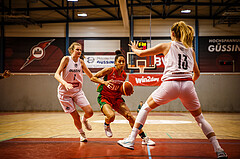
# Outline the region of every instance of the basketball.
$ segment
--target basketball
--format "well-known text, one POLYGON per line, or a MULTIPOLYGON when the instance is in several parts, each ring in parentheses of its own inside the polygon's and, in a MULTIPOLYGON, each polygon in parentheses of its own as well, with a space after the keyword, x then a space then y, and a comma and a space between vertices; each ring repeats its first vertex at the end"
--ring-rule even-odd
POLYGON ((124 81, 126 82, 123 82, 122 86, 121 84, 120 90, 123 95, 130 96, 132 93, 133 95, 133 91, 134 92, 132 83, 128 81, 124 81))

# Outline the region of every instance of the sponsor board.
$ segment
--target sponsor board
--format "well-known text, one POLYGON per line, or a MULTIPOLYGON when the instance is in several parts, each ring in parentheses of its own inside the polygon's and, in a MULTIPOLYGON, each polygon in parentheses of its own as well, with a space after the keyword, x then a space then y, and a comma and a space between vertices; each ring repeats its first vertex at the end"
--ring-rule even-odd
POLYGON ((114 65, 114 61, 115 55, 103 55, 99 56, 95 55, 85 55, 85 57, 84 61, 87 67, 90 68, 100 68, 113 67, 114 65))
POLYGON ((162 82, 161 80, 162 74, 129 74, 129 80, 133 85, 134 86, 160 86, 162 82))

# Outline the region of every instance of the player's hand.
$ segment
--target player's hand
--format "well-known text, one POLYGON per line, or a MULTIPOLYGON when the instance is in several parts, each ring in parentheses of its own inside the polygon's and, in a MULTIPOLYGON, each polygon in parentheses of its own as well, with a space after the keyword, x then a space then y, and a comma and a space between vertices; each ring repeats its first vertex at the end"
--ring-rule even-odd
POLYGON ((125 95, 127 96, 131 96, 134 92, 134 90, 130 93, 125 95))
POLYGON ((135 50, 139 50, 138 45, 139 41, 136 42, 135 40, 133 41, 131 41, 130 44, 127 45, 130 46, 133 51, 135 50))
POLYGON ((111 80, 105 81, 105 85, 108 87, 111 87, 115 84, 111 83, 113 82, 112 78, 111 80))
POLYGON ((2 76, 5 78, 8 78, 11 74, 11 72, 9 70, 5 70, 2 76))
POLYGON ((67 83, 64 85, 67 91, 73 88, 73 85, 68 83, 67 83))

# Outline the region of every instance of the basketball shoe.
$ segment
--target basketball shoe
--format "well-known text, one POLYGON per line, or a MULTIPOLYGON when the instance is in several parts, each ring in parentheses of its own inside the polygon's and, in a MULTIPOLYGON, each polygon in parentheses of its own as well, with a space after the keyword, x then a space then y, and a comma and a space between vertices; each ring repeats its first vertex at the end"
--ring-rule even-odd
POLYGON ((86 119, 84 122, 83 117, 82 115, 82 122, 87 130, 91 131, 92 129, 91 125, 90 125, 86 119))
POLYGON ((80 142, 87 142, 87 139, 85 133, 80 133, 80 142))
POLYGON ((149 137, 146 137, 142 139, 142 145, 146 145, 153 146, 155 145, 155 142, 150 139, 149 137))
POLYGON ((133 141, 128 138, 130 137, 126 138, 122 139, 124 140, 119 140, 117 143, 121 146, 129 149, 134 150, 134 142, 133 141))
POLYGON ((105 133, 107 137, 112 137, 113 135, 109 124, 107 127, 107 124, 106 126, 104 122, 104 127, 105 133))
POLYGON ((219 159, 228 159, 228 157, 226 153, 225 153, 223 149, 220 149, 216 151, 217 157, 219 159))

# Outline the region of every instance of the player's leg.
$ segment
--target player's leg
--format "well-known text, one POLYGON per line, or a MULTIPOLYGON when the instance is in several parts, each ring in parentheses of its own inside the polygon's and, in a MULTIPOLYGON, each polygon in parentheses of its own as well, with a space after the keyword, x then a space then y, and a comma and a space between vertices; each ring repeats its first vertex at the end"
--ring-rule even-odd
POLYGON ((77 111, 76 109, 75 111, 74 111, 71 113, 70 113, 74 121, 74 123, 76 127, 80 133, 80 141, 83 142, 87 142, 87 139, 85 133, 82 128, 82 124, 80 120, 80 116, 78 112, 77 111))
MULTIPOLYGON (((143 126, 147 118, 148 113, 152 110, 149 106, 148 103, 149 102, 153 103, 152 102, 152 97, 150 96, 147 101, 140 110, 137 116, 137 120, 136 118, 135 123, 132 129, 131 133, 128 138, 122 139, 124 140, 120 140, 119 139, 118 144, 126 148, 131 149, 133 150, 134 148, 135 138, 136 140, 137 134, 141 133, 142 129, 143 126)), ((151 105, 151 106, 155 107, 152 105, 151 105)))
POLYGON ((108 99, 110 98, 104 96, 104 95, 99 94, 98 98, 97 99, 98 102, 100 106, 100 109, 105 116, 104 128, 106 136, 108 137, 112 137, 112 132, 110 128, 110 123, 114 121, 115 117, 115 114, 113 110, 112 111, 111 103, 111 99, 108 99))
POLYGON ((127 148, 132 149, 137 135, 140 131, 145 123, 147 116, 151 110, 163 104, 165 104, 177 98, 179 93, 179 88, 177 83, 173 81, 169 81, 167 82, 163 82, 160 87, 157 88, 149 97, 139 112, 136 119, 134 126, 130 135, 126 140, 119 140, 118 143, 120 145, 127 148))
POLYGON ((85 126, 87 130, 91 131, 92 129, 92 128, 87 119, 91 117, 92 117, 93 113, 92 107, 89 105, 81 107, 84 112, 85 112, 83 116, 82 117, 82 121, 85 126))
POLYGON ((83 123, 87 130, 91 131, 92 129, 91 125, 88 123, 87 119, 91 117, 93 115, 93 111, 89 103, 89 102, 86 97, 83 91, 81 91, 77 93, 73 98, 74 102, 79 106, 81 107, 84 112, 84 116, 83 114, 81 121, 82 120, 83 123))
MULTIPOLYGON (((125 102, 121 102, 118 110, 117 110, 119 114, 120 114, 126 118, 129 122, 130 126, 133 128, 135 122, 135 118, 134 117, 131 113, 129 108, 127 106, 125 102)), ((155 142, 154 142, 147 137, 145 133, 144 133, 142 129, 141 129, 138 134, 139 134, 139 135, 142 139, 142 144, 147 145, 147 144, 152 146, 155 145, 155 142)))
POLYGON ((113 135, 110 127, 110 123, 114 121, 115 117, 115 115, 114 111, 113 111, 111 106, 108 104, 104 104, 102 108, 102 111, 105 116, 105 120, 104 127, 105 133, 107 137, 112 137, 112 135, 113 135))
POLYGON ((214 150, 217 154, 218 158, 227 158, 227 156, 219 144, 214 131, 212 127, 205 119, 202 113, 199 100, 196 93, 193 83, 189 81, 185 82, 183 82, 183 87, 182 92, 179 97, 181 101, 187 110, 189 110, 192 115, 195 119, 205 135, 209 140, 212 143, 214 150))
POLYGON ((136 121, 134 125, 133 131, 131 135, 132 135, 133 139, 137 137, 136 136, 135 132, 136 132, 140 131, 143 126, 144 125, 147 118, 147 116, 152 109, 154 109, 159 106, 167 103, 177 98, 178 98, 179 93, 179 86, 177 82, 173 81, 166 81, 168 82, 163 82, 160 87, 159 87, 152 93, 144 104, 139 113, 137 116, 136 121))
POLYGON ((73 118, 75 127, 79 130, 80 133, 83 133, 82 126, 80 119, 80 117, 77 111, 76 111, 74 103, 71 97, 67 95, 62 94, 58 94, 58 98, 60 103, 62 107, 65 112, 70 114, 72 117, 73 118))
POLYGON ((75 105, 73 100, 72 97, 69 96, 61 93, 59 93, 58 96, 59 101, 62 107, 65 112, 70 114, 72 117, 73 118, 75 127, 76 127, 80 134, 80 141, 82 142, 86 142, 87 140, 85 133, 82 128, 82 124, 80 120, 80 117, 76 109, 75 110, 75 105))
POLYGON ((190 111, 190 112, 193 116, 197 122, 199 126, 202 130, 205 135, 212 144, 215 152, 216 152, 218 158, 223 158, 221 159, 228 158, 226 153, 224 151, 219 144, 218 140, 217 139, 214 131, 210 124, 206 121, 202 113, 201 108, 198 109, 194 111, 190 111))

